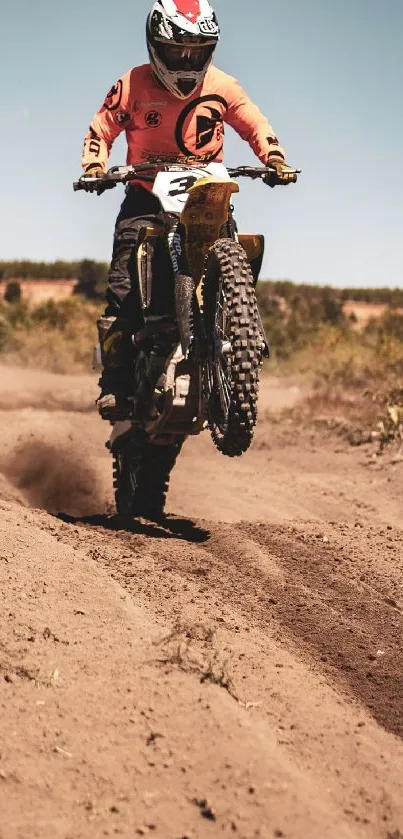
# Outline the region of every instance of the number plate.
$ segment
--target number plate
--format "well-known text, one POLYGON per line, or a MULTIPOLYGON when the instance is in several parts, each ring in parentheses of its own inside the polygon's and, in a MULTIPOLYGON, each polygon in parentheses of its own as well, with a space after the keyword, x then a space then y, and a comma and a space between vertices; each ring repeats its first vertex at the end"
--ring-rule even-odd
POLYGON ((177 169, 166 172, 159 172, 156 177, 152 191, 160 200, 164 210, 168 212, 180 215, 184 208, 188 199, 188 190, 199 179, 210 176, 218 177, 224 180, 229 180, 229 176, 227 170, 223 164, 212 163, 204 167, 194 167, 182 170, 177 169))

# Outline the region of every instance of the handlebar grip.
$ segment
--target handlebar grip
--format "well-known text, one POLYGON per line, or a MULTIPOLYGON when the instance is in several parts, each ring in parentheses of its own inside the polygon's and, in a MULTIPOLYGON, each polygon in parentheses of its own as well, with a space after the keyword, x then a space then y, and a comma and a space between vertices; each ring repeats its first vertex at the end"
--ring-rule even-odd
POLYGON ((99 186, 99 179, 95 179, 91 180, 81 180, 73 183, 73 187, 74 191, 84 191, 91 192, 95 191, 99 186))
POLYGON ((73 183, 73 190, 76 191, 96 192, 99 195, 106 190, 116 187, 117 183, 113 181, 102 178, 92 178, 94 179, 82 180, 73 183))

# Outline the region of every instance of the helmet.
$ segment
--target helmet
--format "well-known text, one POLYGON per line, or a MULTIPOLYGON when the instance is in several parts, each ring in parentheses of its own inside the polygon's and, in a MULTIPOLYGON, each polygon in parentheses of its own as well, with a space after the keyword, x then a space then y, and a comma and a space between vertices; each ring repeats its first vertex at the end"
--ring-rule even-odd
POLYGON ((146 36, 150 62, 155 74, 164 87, 179 99, 187 99, 200 86, 211 63, 220 33, 216 16, 208 0, 157 0, 152 8, 147 20, 146 36))

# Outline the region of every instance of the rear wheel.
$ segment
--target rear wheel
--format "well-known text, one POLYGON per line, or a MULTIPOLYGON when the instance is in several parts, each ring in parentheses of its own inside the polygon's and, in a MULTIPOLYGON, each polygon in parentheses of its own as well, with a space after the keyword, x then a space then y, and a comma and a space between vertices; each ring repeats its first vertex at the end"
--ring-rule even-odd
POLYGON ((262 338, 253 277, 246 254, 241 245, 230 239, 219 239, 209 251, 206 260, 203 290, 203 318, 211 351, 207 366, 207 384, 209 392, 209 425, 215 445, 224 454, 232 457, 242 455, 251 444, 257 419, 257 401, 259 386, 259 370, 262 359, 262 338))
POLYGON ((184 438, 170 445, 157 445, 149 440, 145 432, 137 431, 127 437, 113 453, 113 477, 116 507, 118 514, 128 517, 136 517, 141 516, 152 520, 156 520, 162 517, 169 485, 170 475, 183 444, 184 438))

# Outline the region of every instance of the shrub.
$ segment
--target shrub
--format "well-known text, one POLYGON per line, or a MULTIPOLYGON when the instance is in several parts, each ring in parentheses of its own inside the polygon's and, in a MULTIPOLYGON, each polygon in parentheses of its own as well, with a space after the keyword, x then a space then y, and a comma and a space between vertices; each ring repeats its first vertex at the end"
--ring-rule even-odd
POLYGON ((5 350, 10 349, 15 347, 15 343, 13 330, 10 324, 4 316, 0 312, 0 352, 3 352, 5 350))
POLYGON ((351 325, 344 315, 338 292, 327 287, 322 288, 298 287, 287 281, 280 283, 263 283, 257 286, 258 300, 263 322, 276 359, 285 360, 312 343, 313 338, 323 326, 332 326, 347 330, 351 325), (285 295, 274 294, 269 290, 273 286, 285 295))
POLYGON ((9 303, 15 303, 21 301, 21 284, 17 281, 9 281, 6 286, 4 297, 5 301, 9 303))
POLYGON ((78 283, 75 289, 75 294, 80 294, 92 300, 97 300, 104 299, 108 276, 108 266, 103 263, 98 263, 92 260, 85 259, 79 264, 78 271, 78 283))

